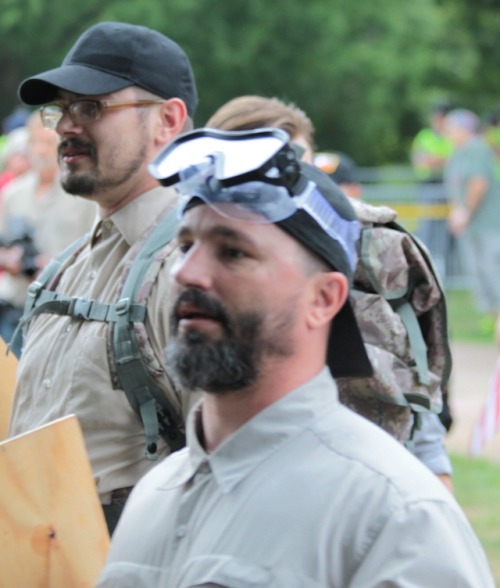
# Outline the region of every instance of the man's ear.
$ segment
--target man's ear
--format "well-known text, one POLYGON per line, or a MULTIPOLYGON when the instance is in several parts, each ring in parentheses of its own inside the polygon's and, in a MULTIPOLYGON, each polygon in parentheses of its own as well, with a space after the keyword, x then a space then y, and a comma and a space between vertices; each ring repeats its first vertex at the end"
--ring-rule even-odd
POLYGON ((187 118, 187 109, 185 104, 180 98, 173 98, 166 101, 160 105, 160 116, 156 130, 156 139, 159 145, 166 145, 172 141, 175 137, 183 132, 187 118))
POLYGON ((347 298, 349 290, 349 283, 347 278, 342 272, 321 272, 314 276, 312 284, 312 296, 308 316, 308 325, 312 328, 317 328, 330 323, 333 318, 340 310, 343 306, 347 298))

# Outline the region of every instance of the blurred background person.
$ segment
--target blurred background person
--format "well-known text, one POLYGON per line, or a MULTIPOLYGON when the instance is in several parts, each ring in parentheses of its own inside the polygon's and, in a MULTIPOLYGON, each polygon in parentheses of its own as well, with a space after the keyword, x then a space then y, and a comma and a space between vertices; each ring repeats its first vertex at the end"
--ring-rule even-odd
POLYGON ((25 126, 14 129, 6 135, 6 140, 5 147, 0 158, 0 207, 2 198, 2 189, 6 186, 15 178, 23 174, 28 170, 30 166, 28 154, 28 130, 25 126))
POLYGON ((278 99, 252 95, 245 95, 233 99, 227 102, 210 117, 205 126, 223 130, 250 130, 261 127, 268 127, 279 128, 287 132, 294 145, 301 149, 301 159, 308 163, 313 163, 314 151, 314 126, 305 112, 292 103, 286 103, 278 99))
POLYGON ((1 125, 0 144, 0 159, 7 144, 7 138, 10 133, 17 128, 25 126, 31 112, 25 107, 20 105, 15 108, 12 112, 2 119, 1 125))
POLYGON ((330 176, 344 192, 348 197, 356 199, 361 199, 362 195, 362 186, 359 180, 355 164, 352 158, 341 152, 321 152, 314 155, 314 164, 330 176))
POLYGON ((500 310, 500 186, 496 179, 495 153, 480 134, 480 120, 474 112, 466 109, 456 109, 449 112, 445 119, 445 132, 454 146, 454 150, 445 167, 445 181, 447 192, 452 202, 448 225, 452 234, 461 239, 467 269, 471 277, 471 284, 478 310, 483 313, 482 330, 493 333, 496 325, 497 333, 500 333, 500 322, 498 318, 500 310))
MULTIPOLYGON (((96 215, 95 203, 66 194, 60 185, 57 152, 58 137, 55 131, 44 130, 38 110, 31 115, 27 124, 28 136, 28 154, 30 170, 12 181, 5 187, 3 207, 0 214, 0 266, 3 270, 0 280, 0 336, 9 343, 22 314, 29 283, 48 261, 72 242, 91 228, 96 215)), ((22 338, 19 334, 12 346, 12 351, 19 357, 21 350, 22 338)))
POLYGON ((436 205, 447 205, 448 199, 443 180, 444 167, 453 149, 452 143, 444 133, 444 120, 451 107, 446 103, 439 103, 433 107, 429 115, 428 126, 421 129, 414 138, 411 145, 411 163, 416 178, 420 185, 419 194, 419 200, 421 204, 426 205, 424 216, 420 221, 415 233, 427 247, 432 257, 439 274, 444 281, 446 274, 447 257, 451 248, 450 237, 445 216, 431 208, 436 205))

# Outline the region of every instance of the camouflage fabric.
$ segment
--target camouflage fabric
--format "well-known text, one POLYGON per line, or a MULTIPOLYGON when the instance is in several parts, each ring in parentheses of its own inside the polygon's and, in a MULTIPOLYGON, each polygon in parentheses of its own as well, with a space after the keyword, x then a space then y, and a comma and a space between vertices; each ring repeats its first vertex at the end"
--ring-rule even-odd
POLYGON ((451 357, 448 338, 445 297, 427 252, 418 240, 396 223, 396 212, 387 207, 377 207, 358 201, 352 201, 356 212, 363 225, 359 247, 359 258, 353 281, 352 303, 374 371, 372 378, 337 378, 341 402, 373 421, 402 442, 408 439, 412 428, 413 414, 430 411, 439 413, 442 407, 442 392, 446 387, 451 369, 451 357), (409 335, 408 327, 398 310, 404 306, 415 318, 415 324, 424 343, 425 369, 417 364, 414 338, 409 335))

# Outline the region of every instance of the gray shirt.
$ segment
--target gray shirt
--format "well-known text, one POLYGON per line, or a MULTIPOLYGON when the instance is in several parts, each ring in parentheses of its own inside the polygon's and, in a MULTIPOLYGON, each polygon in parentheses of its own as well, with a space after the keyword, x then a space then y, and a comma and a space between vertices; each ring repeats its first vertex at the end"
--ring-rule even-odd
POLYGON ((392 437, 339 403, 335 384, 326 369, 313 380, 280 399, 245 424, 211 454, 207 454, 199 443, 197 432, 202 402, 191 411, 188 421, 188 447, 164 460, 140 481, 131 496, 114 536, 105 568, 97 584, 98 588, 185 588, 197 586, 236 588, 365 588, 389 586, 396 588, 432 587, 493 588, 493 582, 483 550, 459 506, 441 483, 392 437))
POLYGON ((468 231, 475 235, 481 235, 487 232, 498 232, 500 213, 500 186, 496 179, 496 171, 494 153, 484 140, 479 137, 474 137, 464 146, 456 149, 446 164, 445 173, 445 182, 448 196, 451 200, 461 204, 465 203, 469 182, 476 178, 483 178, 487 183, 487 189, 478 207, 474 213, 468 226, 468 231))

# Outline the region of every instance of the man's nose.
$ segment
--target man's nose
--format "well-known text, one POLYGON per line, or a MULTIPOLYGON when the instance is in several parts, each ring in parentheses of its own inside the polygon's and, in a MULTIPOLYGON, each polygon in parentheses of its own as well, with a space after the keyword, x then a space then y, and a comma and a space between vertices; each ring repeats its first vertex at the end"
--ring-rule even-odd
POLYGON ((63 110, 62 115, 60 119, 57 123, 55 130, 60 137, 70 134, 78 134, 82 132, 82 126, 73 122, 67 110, 63 110))
POLYGON ((186 253, 180 253, 178 257, 172 266, 171 274, 177 283, 184 287, 192 287, 205 290, 212 288, 213 282, 213 265, 205 249, 201 246, 194 246, 186 253))

